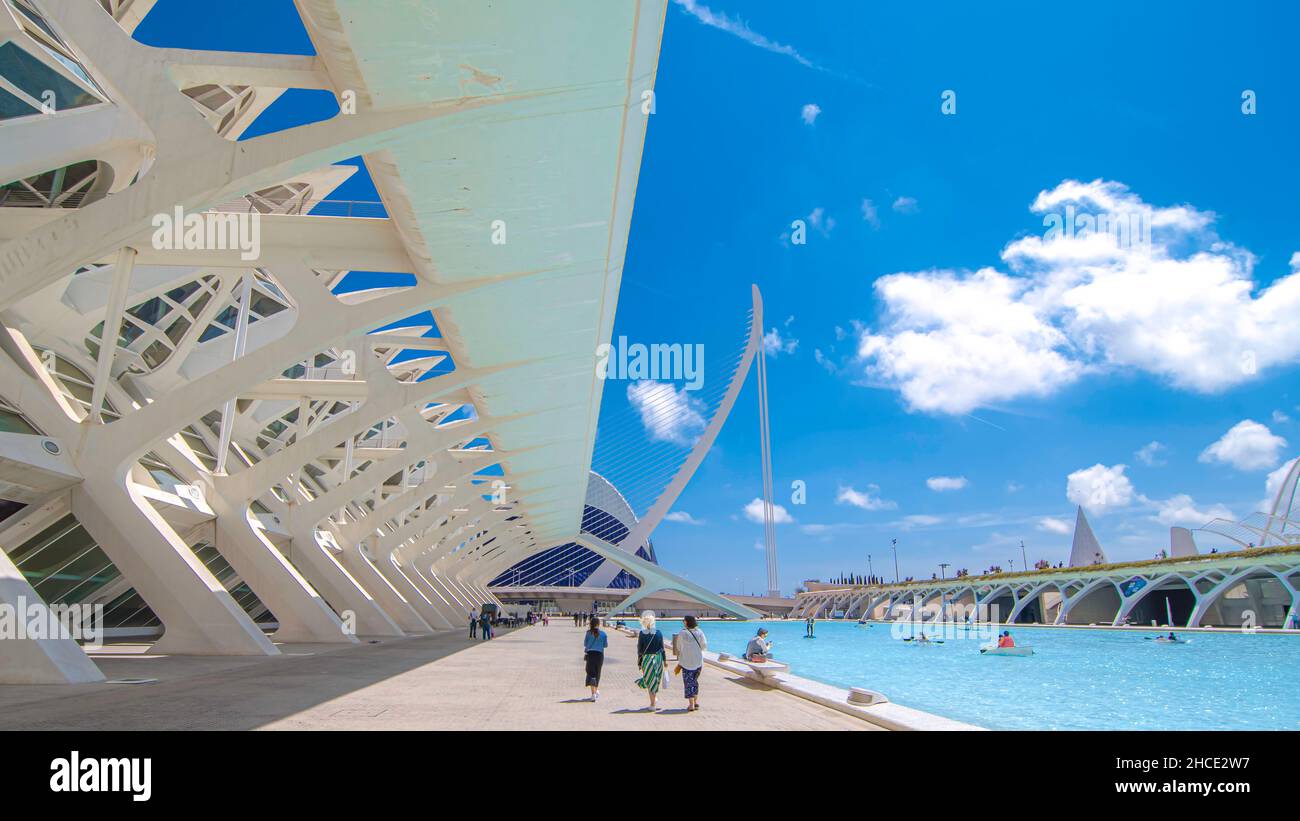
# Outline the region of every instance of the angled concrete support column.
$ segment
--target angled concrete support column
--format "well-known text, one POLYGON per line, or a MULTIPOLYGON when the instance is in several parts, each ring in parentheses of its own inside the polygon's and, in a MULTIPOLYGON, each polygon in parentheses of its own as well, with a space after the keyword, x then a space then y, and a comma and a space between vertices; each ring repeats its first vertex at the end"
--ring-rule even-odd
POLYGON ((467 613, 472 610, 476 612, 481 609, 478 603, 467 598, 455 588, 448 584, 445 574, 439 573, 435 568, 427 566, 427 558, 415 560, 412 564, 420 580, 424 585, 436 592, 439 598, 453 613, 467 613))
POLYGON ((126 477, 90 473, 83 483, 71 489, 72 513, 164 624, 164 636, 154 647, 158 653, 228 655, 275 655, 279 652, 187 545, 126 477))
MULTIPOLYGON (((0 684, 71 684, 104 681, 103 675, 73 638, 21 638, 6 636, 0 642, 0 684)), ((0 549, 0 608, 12 609, 13 625, 17 626, 19 620, 26 622, 28 609, 33 607, 46 608, 45 604, 4 551, 0 549)))
POLYGON ((440 577, 427 570, 422 570, 418 564, 412 562, 402 568, 406 576, 419 588, 424 592, 431 603, 452 625, 464 625, 470 611, 478 612, 479 607, 452 596, 450 590, 440 577))
POLYGON ((279 626, 275 634, 277 640, 292 642, 324 642, 355 643, 357 638, 345 632, 343 623, 320 595, 262 532, 252 527, 248 519, 247 506, 240 508, 239 503, 228 500, 219 492, 209 492, 206 499, 216 514, 216 546, 219 552, 275 616, 279 626))
POLYGON ((462 601, 474 606, 480 606, 490 601, 485 597, 479 596, 466 585, 454 576, 447 575, 443 575, 438 577, 445 585, 457 594, 457 598, 462 601))
POLYGON ((303 521, 296 505, 288 507, 287 524, 293 543, 291 558, 303 574, 340 615, 345 615, 348 610, 354 615, 357 632, 362 635, 385 636, 402 636, 402 630, 333 555, 320 545, 316 537, 315 523, 303 521))
POLYGON ((418 635, 432 633, 434 629, 411 604, 375 567, 371 560, 362 550, 360 545, 342 544, 338 558, 355 579, 379 604, 383 609, 406 633, 418 635))
POLYGON ((447 630, 458 628, 459 625, 449 620, 440 609, 436 608, 430 598, 432 591, 427 594, 415 585, 414 581, 400 568, 382 558, 373 565, 416 609, 425 620, 436 629, 447 630))
POLYGON ((473 589, 486 600, 501 607, 503 604, 500 599, 482 585, 476 582, 470 586, 473 589))

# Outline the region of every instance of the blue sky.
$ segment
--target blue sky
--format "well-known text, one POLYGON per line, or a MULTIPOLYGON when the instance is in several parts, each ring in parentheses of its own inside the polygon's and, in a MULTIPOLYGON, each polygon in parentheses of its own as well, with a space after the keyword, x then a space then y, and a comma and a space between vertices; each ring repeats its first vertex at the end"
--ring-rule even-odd
MULTIPOLYGON (((773 349, 768 360, 777 499, 789 520, 777 526, 782 587, 850 571, 894 575, 889 540, 896 537, 901 575, 928 576, 944 561, 973 571, 1019 559, 1022 538, 1030 561, 1066 559, 1076 500, 1088 503, 1093 526, 1112 559, 1148 558, 1167 544, 1169 524, 1195 526, 1211 515, 1243 516, 1259 508, 1268 478, 1300 451, 1300 306, 1299 171, 1293 158, 1300 100, 1288 68, 1297 10, 1279 4, 1168 2, 1081 7, 1027 2, 894 4, 673 0, 668 11, 615 331, 635 342, 701 343, 714 366, 736 350, 751 281, 763 288, 773 349), (1044 218, 1076 210, 1151 214, 1152 242, 1135 248, 1045 238, 1044 218), (805 221, 807 244, 790 242, 793 220, 805 221), (1244 89, 1255 91, 1257 114, 1242 113, 1244 89), (956 114, 941 113, 941 94, 955 92, 956 114), (791 503, 794 481, 806 483, 806 504, 791 503)), ((743 513, 760 491, 756 393, 751 379, 720 438, 675 511, 654 536, 661 562, 712 589, 764 588, 761 528, 743 513)), ((200 30, 188 24, 183 2, 161 0, 135 36, 157 45, 310 53, 289 1, 241 2, 200 30)), ((332 116, 329 97, 295 92, 270 109, 249 135, 332 116)), ((373 200, 365 180, 353 179, 340 198, 373 200)), ((626 406, 626 384, 607 383, 606 406, 626 406)))
MULTIPOLYGON (((901 574, 928 577, 942 560, 974 570, 1021 561, 1021 538, 1031 561, 1066 559, 1075 506, 1066 491, 1076 471, 1074 496, 1094 504, 1090 519, 1111 559, 1147 558, 1168 544, 1169 524, 1196 526, 1205 514, 1244 515, 1258 508, 1269 473, 1300 451, 1298 369, 1292 293, 1257 304, 1267 286, 1293 276, 1300 211, 1294 150, 1299 99, 1286 69, 1296 11, 1262 4, 1142 3, 1114 9, 1037 3, 793 4, 712 0, 669 8, 616 329, 636 340, 734 345, 723 307, 744 304, 748 282, 758 282, 784 349, 768 359, 777 497, 793 521, 777 526, 782 588, 847 571, 893 575, 889 540, 898 537, 901 574), (1050 266, 1050 275, 1074 284, 1070 293, 991 298, 995 285, 962 287, 974 271, 990 266, 1019 288, 1038 279, 1003 260, 1004 249, 1020 238, 1042 239, 1045 213, 1030 212, 1038 195, 1071 180, 1120 184, 1085 189, 1154 207, 1153 258, 1112 256, 1097 279, 1073 266, 1050 266), (809 225, 806 246, 780 239, 800 217, 809 225), (1167 303, 1151 276, 1158 268, 1177 285, 1167 303), (864 336, 879 338, 885 356, 859 356, 864 336), (961 489, 932 490, 927 479, 966 479, 961 489), (1266 428, 1242 427, 1212 454, 1201 454, 1246 419, 1266 428), (790 503, 793 480, 807 483, 806 505, 790 503), (1257 114, 1241 113, 1243 89, 1256 91, 1257 114), (1255 349, 1256 374, 1240 373, 1242 352, 1255 349), (977 342, 1007 369, 975 362, 977 342), (941 114, 943 91, 956 92, 956 115, 941 114), (1002 338, 996 329, 1031 324, 1023 337, 1002 338), (879 288, 882 278, 898 274, 892 301, 879 288), (1180 351, 1179 331, 1191 327, 1194 343, 1180 351), (917 351, 930 344, 938 362, 917 351)), ((760 528, 741 512, 759 492, 755 395, 750 384, 704 466, 676 506, 704 525, 667 522, 655 537, 662 562, 713 588, 765 587, 760 528)), ((1037 269, 1052 249, 1043 245, 1021 263, 1037 269)))

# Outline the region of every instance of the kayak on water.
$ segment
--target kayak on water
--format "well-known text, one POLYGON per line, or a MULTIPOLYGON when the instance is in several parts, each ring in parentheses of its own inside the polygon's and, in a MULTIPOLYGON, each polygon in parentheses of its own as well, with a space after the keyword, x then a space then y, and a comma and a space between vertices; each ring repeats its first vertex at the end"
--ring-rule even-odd
POLYGON ((1016 646, 1008 647, 989 646, 980 648, 980 653, 986 655, 1015 656, 1030 656, 1034 654, 1033 648, 1029 646, 1016 646))

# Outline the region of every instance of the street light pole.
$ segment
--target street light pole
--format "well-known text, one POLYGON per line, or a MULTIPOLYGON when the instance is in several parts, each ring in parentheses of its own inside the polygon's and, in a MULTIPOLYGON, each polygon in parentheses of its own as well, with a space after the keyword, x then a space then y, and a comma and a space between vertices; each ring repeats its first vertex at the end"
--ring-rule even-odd
POLYGON ((1028 566, 1024 543, 1024 541, 1020 539, 1020 543, 1022 554, 1022 566, 1027 573, 1028 566))
POLYGON ((896 547, 897 543, 897 539, 891 539, 891 547, 894 553, 895 569, 895 583, 897 584, 900 578, 899 573, 896 547))
POLYGON ((950 563, 940 563, 941 575, 941 580, 946 580, 946 568, 950 566, 950 563))
POLYGON ((869 564, 869 582, 874 576, 874 571, 872 565, 872 557, 870 553, 867 556, 869 564))

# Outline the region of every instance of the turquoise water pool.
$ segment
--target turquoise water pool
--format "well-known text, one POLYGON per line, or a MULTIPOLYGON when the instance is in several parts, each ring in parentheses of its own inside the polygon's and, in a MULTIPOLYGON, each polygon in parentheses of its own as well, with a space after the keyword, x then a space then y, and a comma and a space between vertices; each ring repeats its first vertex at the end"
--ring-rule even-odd
MULTIPOLYGON (((911 635, 911 626, 818 621, 815 639, 805 639, 803 622, 767 622, 775 658, 791 665, 791 673, 841 687, 862 686, 881 691, 896 703, 992 729, 1108 729, 1113 730, 1300 729, 1300 636, 1180 633, 1190 644, 1164 646, 1146 639, 1152 632, 1077 629, 1011 628, 1018 644, 1033 646, 1036 655, 1027 658, 982 656, 978 649, 991 638, 928 626, 926 632, 944 639, 943 645, 917 646, 900 638, 911 635)), ((741 654, 757 623, 703 622, 710 651, 741 654)), ((666 637, 681 629, 680 621, 664 620, 659 624, 666 637)))

